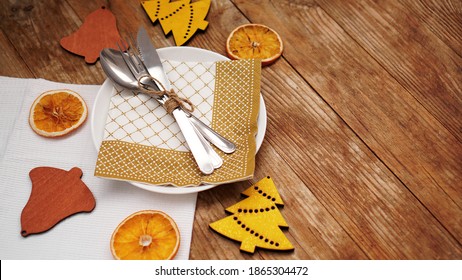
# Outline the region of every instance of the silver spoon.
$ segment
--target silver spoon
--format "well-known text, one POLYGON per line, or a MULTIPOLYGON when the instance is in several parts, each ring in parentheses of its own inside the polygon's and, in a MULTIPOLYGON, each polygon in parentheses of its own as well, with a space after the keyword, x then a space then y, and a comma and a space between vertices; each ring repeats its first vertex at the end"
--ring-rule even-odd
POLYGON ((137 91, 139 91, 138 82, 132 74, 121 56, 118 51, 111 49, 103 49, 100 54, 101 65, 108 78, 114 83, 127 89, 137 91))

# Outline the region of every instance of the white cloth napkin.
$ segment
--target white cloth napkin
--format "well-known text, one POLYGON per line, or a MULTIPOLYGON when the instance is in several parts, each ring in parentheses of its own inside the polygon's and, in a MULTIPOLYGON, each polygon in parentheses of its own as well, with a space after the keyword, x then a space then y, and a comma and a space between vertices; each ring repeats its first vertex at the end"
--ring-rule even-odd
POLYGON ((117 225, 125 218, 136 211, 148 209, 155 209, 163 211, 172 217, 178 224, 181 236, 181 244, 175 259, 188 259, 197 194, 170 195, 154 193, 137 188, 128 183, 98 178, 93 175, 97 154, 92 141, 91 130, 91 109, 100 86, 94 85, 77 85, 57 83, 39 79, 24 79, 0 77, 0 179, 0 259, 112 259, 109 243, 112 234, 117 225), (20 235, 21 228, 20 219, 22 210, 29 198, 32 185, 29 176, 30 170, 40 166, 48 166, 69 170, 73 167, 80 167, 83 172, 82 181, 89 187, 96 199, 96 208, 90 213, 79 213, 67 218, 45 233, 31 235, 25 238, 20 235), (89 109, 89 115, 85 124, 72 134, 63 138, 51 139, 42 137, 34 133, 28 123, 29 110, 32 103, 39 94, 48 90, 64 88, 74 90, 82 96, 89 109))

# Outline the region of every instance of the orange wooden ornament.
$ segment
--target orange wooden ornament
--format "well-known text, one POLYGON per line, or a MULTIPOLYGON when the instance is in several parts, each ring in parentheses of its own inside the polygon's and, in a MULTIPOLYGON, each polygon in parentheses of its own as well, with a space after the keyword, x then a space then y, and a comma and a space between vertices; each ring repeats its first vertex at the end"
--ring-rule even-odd
POLYGON ((91 64, 96 62, 102 49, 107 48, 117 48, 116 42, 120 41, 121 38, 116 25, 116 19, 112 12, 107 9, 104 6, 93 12, 86 17, 84 22, 78 30, 70 35, 61 39, 60 42, 61 46, 68 51, 81 56, 84 56, 87 63, 91 64))
POLYGON ((86 185, 81 181, 82 169, 75 167, 68 171, 51 167, 38 167, 31 170, 29 174, 32 182, 32 188, 30 197, 21 214, 21 235, 25 237, 31 234, 43 232, 48 230, 67 217, 80 212, 90 212, 94 209, 96 202, 93 195, 86 185))

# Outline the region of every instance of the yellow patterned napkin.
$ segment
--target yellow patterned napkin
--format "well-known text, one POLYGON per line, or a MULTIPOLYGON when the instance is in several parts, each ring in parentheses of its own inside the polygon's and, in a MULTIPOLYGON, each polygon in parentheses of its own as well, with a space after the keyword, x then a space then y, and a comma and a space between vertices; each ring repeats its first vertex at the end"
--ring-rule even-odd
POLYGON ((179 96, 187 97, 195 106, 193 114, 222 135, 236 144, 237 148, 233 154, 226 154, 214 148, 224 161, 223 165, 210 175, 205 175, 200 172, 176 122, 155 99, 145 94, 137 94, 127 90, 117 91, 111 100, 103 141, 98 156, 95 171, 95 176, 128 181, 142 182, 155 185, 196 186, 203 184, 222 184, 251 178, 254 172, 256 148, 257 118, 259 110, 261 65, 259 60, 237 60, 239 61, 197 62, 163 61, 164 68, 175 90, 179 96))

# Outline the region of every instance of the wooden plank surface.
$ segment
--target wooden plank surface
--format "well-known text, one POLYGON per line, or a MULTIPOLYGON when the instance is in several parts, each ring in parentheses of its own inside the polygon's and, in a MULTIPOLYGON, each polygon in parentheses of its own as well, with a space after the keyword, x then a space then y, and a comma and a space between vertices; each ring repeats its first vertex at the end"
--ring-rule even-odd
MULTIPOLYGON (((207 18, 210 23, 206 31, 197 33, 187 44, 225 54, 225 42, 229 33, 237 26, 249 22, 262 23, 274 28, 281 36, 285 44, 284 56, 274 64, 262 69, 262 92, 268 112, 268 125, 264 142, 258 154, 255 179, 217 187, 199 194, 194 224, 190 259, 462 259, 462 253, 462 134, 461 101, 462 81, 460 40, 462 36, 461 1, 415 1, 265 0, 214 0, 207 18), (290 227, 284 232, 296 249, 290 253, 259 250, 254 254, 240 253, 239 244, 210 231, 208 224, 226 216, 225 208, 241 200, 240 192, 267 174, 272 176, 286 205, 280 210, 290 227)), ((60 82, 88 84, 101 84, 106 78, 99 64, 89 65, 81 58, 66 51, 59 46, 59 39, 76 31, 89 13, 104 5, 115 14, 122 35, 134 33, 140 25, 145 26, 158 47, 174 46, 173 37, 164 35, 159 24, 152 24, 138 1, 29 1, 25 3, 11 0, 0 2, 0 45, 4 51, 0 55, 0 75, 43 78, 60 82)))
POLYGON ((284 56, 310 84, 374 152, 384 163, 406 186, 454 235, 460 241, 462 236, 461 219, 461 189, 460 176, 462 151, 460 142, 425 108, 371 56, 366 52, 364 48, 337 24, 338 19, 332 17, 320 6, 313 2, 308 5, 306 0, 297 5, 287 1, 280 1, 271 5, 265 5, 265 1, 235 1, 242 11, 249 14, 259 6, 268 6, 266 15, 255 13, 251 20, 277 26, 287 43, 284 56), (290 24, 281 25, 276 15, 285 20, 291 19, 290 24), (308 54, 308 59, 299 55, 301 48, 308 54), (296 38, 310 38, 304 41, 296 38))
POLYGON ((411 12, 413 17, 418 18, 420 24, 421 24, 431 31, 460 56, 462 56, 462 24, 461 26, 462 18, 462 2, 455 0, 422 0, 418 1, 406 0, 401 0, 400 3, 407 7, 407 11, 411 12))
POLYGON ((1 26, 3 31, 34 75, 41 78, 68 83, 78 83, 97 84, 103 81, 104 74, 99 66, 88 66, 79 56, 71 55, 59 45, 59 40, 63 37, 68 35, 81 24, 81 20, 77 18, 71 7, 64 1, 50 1, 52 2, 35 1, 14 3, 10 4, 6 1, 2 1, 0 4, 2 16, 2 21, 1 26))
POLYGON ((462 59, 457 53, 442 41, 414 15, 414 11, 394 1, 341 1, 319 0, 321 7, 373 58, 427 110, 453 134, 458 140, 462 140, 462 101, 461 90, 462 73, 460 69, 462 59))

